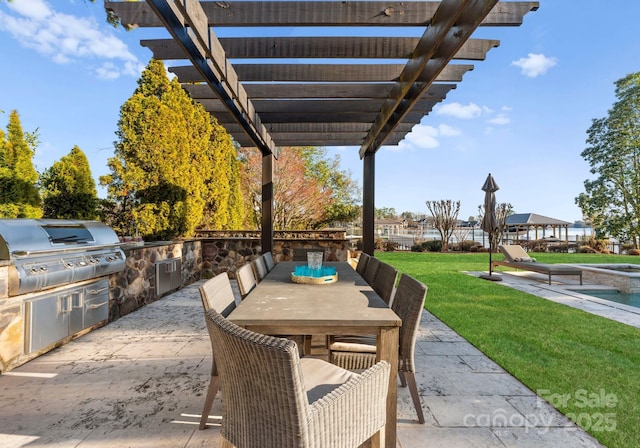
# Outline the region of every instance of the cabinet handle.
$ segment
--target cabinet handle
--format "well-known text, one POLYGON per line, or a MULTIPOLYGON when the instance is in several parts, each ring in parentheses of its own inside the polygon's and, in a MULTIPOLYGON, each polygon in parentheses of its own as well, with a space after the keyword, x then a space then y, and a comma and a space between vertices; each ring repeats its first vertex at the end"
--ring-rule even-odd
POLYGON ((108 304, 108 302, 101 302, 103 303, 95 304, 94 304, 87 306, 87 309, 96 309, 100 307, 104 306, 108 304))
POLYGON ((71 296, 72 308, 76 308, 76 309, 85 307, 84 306, 84 295, 79 292, 75 292, 71 294, 71 296))
POLYGON ((96 295, 100 293, 101 292, 108 290, 108 288, 102 288, 98 289, 93 289, 89 290, 89 293, 92 295, 96 295))
POLYGON ((70 295, 67 295, 59 297, 59 304, 60 312, 63 313, 67 313, 71 312, 72 308, 72 304, 71 297, 70 295))

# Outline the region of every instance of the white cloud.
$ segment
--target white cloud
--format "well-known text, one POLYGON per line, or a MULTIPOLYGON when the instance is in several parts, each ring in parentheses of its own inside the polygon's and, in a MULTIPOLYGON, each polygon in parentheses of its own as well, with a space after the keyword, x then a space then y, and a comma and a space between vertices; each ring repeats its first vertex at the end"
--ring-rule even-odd
POLYGON ((22 15, 37 21, 45 20, 49 16, 52 14, 48 4, 44 1, 40 0, 15 0, 8 6, 12 9, 22 15))
POLYGON ((95 71, 97 77, 101 79, 109 80, 116 79, 120 76, 120 72, 114 64, 110 62, 106 62, 99 66, 95 71))
POLYGON ((452 116, 457 118, 466 119, 476 118, 481 115, 483 109, 479 106, 473 103, 469 103, 468 105, 463 105, 454 101, 453 103, 442 104, 437 106, 434 110, 437 114, 444 115, 452 116))
POLYGON ((399 149, 404 149, 404 147, 415 148, 423 148, 432 149, 438 147, 440 144, 438 140, 439 133, 436 127, 424 125, 417 125, 413 127, 411 132, 407 134, 404 140, 399 144, 399 149))
POLYGON ((501 113, 500 113, 495 116, 487 120, 488 123, 499 125, 505 125, 510 123, 510 118, 505 115, 507 114, 501 113))
POLYGON ((5 4, 12 13, 0 12, 0 31, 6 31, 11 35, 23 46, 34 50, 59 64, 63 64, 93 60, 102 65, 94 72, 104 79, 113 79, 122 75, 139 76, 142 65, 130 51, 125 43, 112 33, 106 24, 100 26, 93 18, 83 17, 57 12, 44 0, 14 0, 5 4), (111 65, 104 65, 109 61, 111 65))
POLYGON ((396 148, 399 151, 407 149, 411 150, 422 149, 433 149, 440 146, 440 139, 443 137, 454 137, 461 134, 460 130, 450 125, 442 124, 436 127, 421 124, 414 126, 411 132, 407 134, 405 138, 396 148))
POLYGON ((557 64, 556 58, 548 57, 542 54, 529 53, 527 57, 512 62, 511 64, 521 68, 521 73, 528 77, 536 77, 545 74, 549 69, 557 64))
POLYGON ((442 124, 438 126, 439 135, 441 136, 445 136, 449 137, 456 136, 460 135, 461 133, 460 129, 454 127, 449 125, 443 124, 442 124))

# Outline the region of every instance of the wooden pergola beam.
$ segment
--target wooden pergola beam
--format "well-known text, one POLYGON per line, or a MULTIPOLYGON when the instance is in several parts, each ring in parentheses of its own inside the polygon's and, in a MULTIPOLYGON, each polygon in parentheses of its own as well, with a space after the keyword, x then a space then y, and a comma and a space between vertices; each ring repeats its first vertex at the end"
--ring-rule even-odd
MULTIPOLYGON (((399 64, 277 64, 236 64, 235 66, 238 77, 241 82, 358 82, 363 83, 370 82, 388 82, 397 81, 406 65, 399 64)), ((461 82, 463 74, 473 69, 473 65, 463 64, 449 64, 431 82, 461 82)), ((180 83, 195 83, 203 81, 202 76, 193 66, 174 66, 167 69, 179 77, 180 83)))
MULTIPOLYGON (((255 100, 262 99, 294 99, 315 98, 336 99, 359 98, 382 99, 386 98, 394 83, 376 83, 366 84, 344 83, 258 83, 246 83, 245 88, 248 95, 255 100)), ((197 84, 185 83, 182 87, 195 99, 218 98, 206 84, 201 83, 197 84)), ((456 86, 455 84, 435 84, 434 95, 443 96, 456 86)))
MULTIPOLYGON (((228 58, 233 59, 278 58, 293 58, 300 59, 305 58, 358 59, 362 58, 375 59, 407 59, 411 57, 414 50, 419 41, 418 37, 240 37, 236 38, 218 38, 228 58)), ((148 39, 141 41, 141 45, 150 49, 155 59, 164 60, 178 60, 187 58, 180 46, 173 39, 148 39)), ((454 56, 453 60, 485 60, 487 51, 499 45, 499 40, 477 39, 469 39, 454 56)))
MULTIPOLYGON (((202 1, 201 4, 208 21, 207 25, 211 27, 235 27, 336 26, 364 26, 423 27, 429 24, 439 5, 440 1, 409 1, 403 2, 365 1, 337 1, 333 2, 311 1, 202 1)), ((163 23, 144 2, 119 2, 105 1, 105 8, 111 10, 120 18, 122 25, 132 27, 162 27, 163 23)), ((482 20, 480 26, 520 26, 527 12, 538 10, 539 2, 503 2, 482 20)))
MULTIPOLYGON (((369 128, 365 123, 346 123, 342 122, 334 123, 319 123, 299 122, 297 123, 269 123, 265 125, 269 130, 272 135, 289 134, 322 133, 326 135, 340 133, 367 133, 369 128)), ((407 133, 415 126, 411 123, 400 123, 395 131, 407 133)), ((236 123, 228 123, 223 125, 230 132, 238 130, 236 123)))

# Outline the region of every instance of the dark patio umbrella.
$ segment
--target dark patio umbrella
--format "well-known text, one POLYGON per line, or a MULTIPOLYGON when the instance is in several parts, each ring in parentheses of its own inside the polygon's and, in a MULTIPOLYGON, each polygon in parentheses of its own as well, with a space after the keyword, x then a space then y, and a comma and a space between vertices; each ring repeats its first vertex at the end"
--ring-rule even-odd
POLYGON ((498 229, 498 222, 496 214, 496 204, 495 193, 499 188, 490 172, 481 189, 485 192, 484 207, 484 215, 482 220, 481 227, 485 232, 489 234, 489 277, 484 276, 482 277, 492 280, 499 280, 502 278, 492 275, 492 263, 493 241, 493 235, 498 229))

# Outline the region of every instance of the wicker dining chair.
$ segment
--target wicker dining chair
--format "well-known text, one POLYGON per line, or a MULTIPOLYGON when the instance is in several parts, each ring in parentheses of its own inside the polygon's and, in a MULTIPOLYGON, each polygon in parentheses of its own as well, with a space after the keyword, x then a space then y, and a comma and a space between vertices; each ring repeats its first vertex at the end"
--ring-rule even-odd
MULTIPOLYGON (((414 354, 416 340, 425 299, 427 292, 427 286, 415 279, 403 273, 400 279, 392 305, 394 312, 401 318, 402 324, 399 337, 399 366, 398 371, 402 387, 409 386, 412 398, 420 424, 425 422, 415 378, 415 369, 414 354)), ((335 337, 329 348, 331 362, 343 368, 351 370, 364 369, 375 363, 376 355, 376 342, 375 337, 359 336, 342 337, 335 337)))
POLYGON ((262 256, 264 260, 267 271, 270 272, 275 266, 274 260, 271 252, 265 252, 262 256))
POLYGON ((364 275, 367 265, 371 257, 370 255, 364 252, 361 252, 359 256, 357 265, 356 266, 356 272, 362 276, 364 275))
POLYGON ((236 276, 241 297, 243 298, 253 290, 257 284, 256 276, 255 276, 252 264, 251 263, 247 263, 242 266, 236 271, 236 276))
POLYGON ((376 276, 381 263, 379 259, 371 255, 367 265, 363 277, 367 283, 371 286, 373 285, 376 276))
MULTIPOLYGON (((199 288, 200 295, 204 310, 206 312, 213 309, 225 317, 229 315, 236 307, 236 299, 227 273, 221 273, 202 284, 199 288)), ((216 395, 220 387, 220 383, 218 373, 215 357, 212 358, 211 376, 200 421, 199 429, 205 429, 212 406, 216 395)))
POLYGON ((300 358, 295 343, 289 340, 260 334, 237 326, 212 310, 206 313, 206 320, 220 374, 223 395, 222 446, 273 448, 302 447, 337 448, 354 448, 373 438, 376 443, 383 444, 390 365, 385 361, 380 361, 361 374, 351 372, 316 358, 300 358))
POLYGON ((251 262, 256 280, 257 284, 267 275, 268 271, 263 257, 260 256, 251 262))
POLYGON ((380 262, 380 265, 377 271, 372 287, 377 294, 389 305, 390 305, 392 298, 397 278, 398 278, 398 270, 391 265, 385 262, 380 262))

